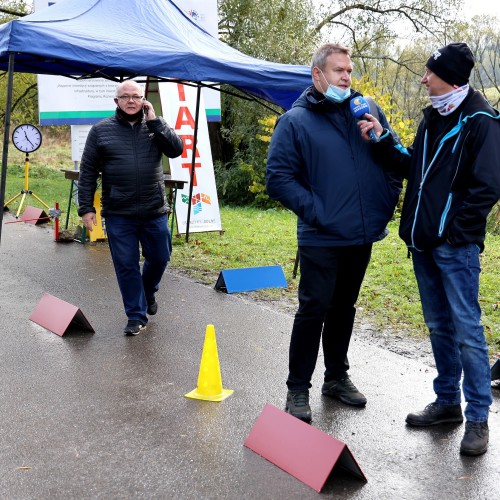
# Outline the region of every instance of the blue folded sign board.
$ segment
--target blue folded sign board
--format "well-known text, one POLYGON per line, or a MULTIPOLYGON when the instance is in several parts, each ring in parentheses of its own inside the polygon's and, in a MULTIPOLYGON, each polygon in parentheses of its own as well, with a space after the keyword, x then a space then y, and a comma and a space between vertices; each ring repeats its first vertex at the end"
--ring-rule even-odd
POLYGON ((287 287, 287 282, 281 266, 266 266, 262 267, 258 267, 222 270, 215 285, 215 289, 223 292, 230 293, 252 291, 265 288, 287 287))

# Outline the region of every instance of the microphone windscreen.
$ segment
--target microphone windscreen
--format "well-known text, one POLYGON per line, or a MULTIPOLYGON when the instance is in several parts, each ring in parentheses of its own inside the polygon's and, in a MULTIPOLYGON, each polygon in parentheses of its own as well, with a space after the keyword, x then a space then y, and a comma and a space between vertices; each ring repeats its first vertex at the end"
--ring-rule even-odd
POLYGON ((370 108, 368 102, 362 97, 358 96, 353 98, 350 102, 350 109, 353 115, 357 118, 362 118, 365 114, 370 112, 370 108))

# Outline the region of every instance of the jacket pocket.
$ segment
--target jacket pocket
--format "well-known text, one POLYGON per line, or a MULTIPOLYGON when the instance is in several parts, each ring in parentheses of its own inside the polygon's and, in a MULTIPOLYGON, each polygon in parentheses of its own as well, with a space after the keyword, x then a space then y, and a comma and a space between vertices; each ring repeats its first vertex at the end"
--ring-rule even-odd
POLYGON ((441 216, 439 228, 438 232, 438 236, 441 237, 443 233, 446 221, 452 202, 453 198, 453 194, 449 193, 447 202, 441 216))
POLYGON ((133 203, 133 193, 129 191, 123 190, 115 186, 112 186, 109 195, 109 208, 117 209, 121 208, 125 208, 129 206, 133 203))
POLYGON ((165 192, 162 188, 162 183, 158 182, 157 185, 157 194, 155 197, 155 208, 160 208, 164 206, 166 202, 165 192))

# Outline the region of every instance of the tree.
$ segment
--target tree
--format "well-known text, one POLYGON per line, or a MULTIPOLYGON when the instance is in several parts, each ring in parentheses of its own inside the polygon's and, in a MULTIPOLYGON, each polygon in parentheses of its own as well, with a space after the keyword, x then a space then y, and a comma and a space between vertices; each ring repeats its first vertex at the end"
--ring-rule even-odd
POLYGON ((18 17, 21 17, 30 13, 32 9, 32 1, 20 0, 3 0, 0 9, 0 24, 9 21, 18 17))
POLYGON ((494 17, 486 16, 479 16, 473 18, 470 24, 466 25, 464 38, 471 48, 476 58, 473 81, 476 88, 482 91, 485 96, 494 107, 500 107, 500 20, 494 17))
MULTIPOLYGON (((11 119, 13 123, 31 122, 32 123, 37 121, 37 88, 36 75, 32 74, 14 73, 11 119)), ((32 6, 32 2, 23 0, 8 0, 2 2, 2 7, 0 7, 0 25, 17 18, 31 13, 32 6)), ((5 120, 7 75, 7 72, 0 72, 0 119, 3 124, 5 120)))
POLYGON ((315 27, 316 32, 321 32, 324 38, 333 38, 337 41, 351 47, 355 56, 364 57, 369 57, 373 45, 404 39, 412 40, 416 36, 429 36, 439 39, 449 26, 455 22, 455 14, 459 9, 464 0, 411 0, 407 1, 395 0, 366 0, 362 1, 350 0, 337 0, 320 4, 317 17, 318 21, 315 27))
MULTIPOLYGON (((220 39, 237 50, 257 58, 277 62, 296 64, 308 64, 312 53, 319 40, 319 35, 311 28, 314 24, 314 12, 311 0, 225 0, 219 2, 219 31, 220 39)), ((216 176, 220 200, 227 202, 240 204, 259 203, 259 183, 255 184, 264 171, 267 148, 258 138, 261 133, 259 122, 268 118, 269 114, 277 115, 284 111, 277 106, 260 106, 241 97, 236 97, 233 88, 231 94, 222 94, 223 121, 220 132, 223 138, 222 156, 215 163, 216 176)))
MULTIPOLYGON (((406 50, 401 41, 402 33, 424 34, 437 40, 449 27, 453 21, 450 15, 455 13, 463 0, 410 0, 406 2, 398 0, 339 0, 328 2, 305 0, 220 0, 219 5, 219 36, 227 44, 249 55, 277 62, 309 65, 313 50, 325 40, 342 43, 352 48, 355 65, 355 76, 359 79, 365 75, 381 95, 389 94, 392 105, 398 106, 408 120, 415 120, 419 115, 422 96, 418 84, 429 49, 420 43, 421 50, 406 50), (401 89, 400 82, 406 83, 401 89)), ((231 96, 222 96, 223 120, 221 131, 224 141, 223 153, 216 168, 217 182, 221 190, 220 196, 223 201, 264 202, 262 180, 267 148, 263 148, 261 127, 269 118, 269 111, 265 108, 231 96), (245 191, 240 190, 246 184, 245 191)), ((276 108, 275 116, 283 111, 276 108)))

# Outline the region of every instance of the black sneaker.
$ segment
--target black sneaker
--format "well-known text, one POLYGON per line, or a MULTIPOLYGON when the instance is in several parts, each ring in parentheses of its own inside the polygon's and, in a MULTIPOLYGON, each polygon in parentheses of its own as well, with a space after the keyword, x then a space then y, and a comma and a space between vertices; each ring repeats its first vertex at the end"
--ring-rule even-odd
POLYGON ((324 383, 322 387, 322 394, 339 400, 346 404, 354 406, 365 406, 367 402, 366 397, 361 393, 357 389, 348 376, 339 381, 335 380, 324 383))
POLYGON ((434 402, 425 407, 424 411, 408 414, 406 418, 406 423, 415 426, 427 426, 445 423, 460 423, 463 421, 463 417, 461 407, 459 404, 455 405, 444 405, 434 402))
POLYGON ((158 304, 154 298, 152 302, 148 302, 147 313, 149 315, 155 315, 157 312, 158 308, 158 304))
POLYGON ((141 332, 140 331, 146 328, 146 325, 137 320, 129 320, 124 330, 125 335, 137 335, 141 332))
POLYGON ((488 450, 489 430, 487 421, 483 422, 475 422, 467 421, 465 427, 465 433, 461 443, 460 451, 461 455, 476 456, 483 454, 488 450))
POLYGON ((310 422, 312 419, 311 409, 309 405, 309 391, 288 391, 286 404, 285 411, 297 418, 306 422, 310 422))

